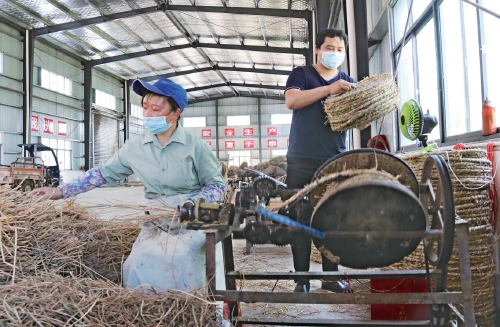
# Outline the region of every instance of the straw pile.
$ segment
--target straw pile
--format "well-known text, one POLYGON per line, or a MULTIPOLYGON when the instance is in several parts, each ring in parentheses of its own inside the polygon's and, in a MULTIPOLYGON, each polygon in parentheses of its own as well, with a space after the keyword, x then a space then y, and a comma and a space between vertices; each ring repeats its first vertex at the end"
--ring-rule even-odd
POLYGON ((64 202, 58 207, 51 201, 42 201, 24 196, 9 188, 0 188, 0 245, 2 260, 0 264, 0 284, 15 282, 16 279, 35 275, 41 272, 46 271, 67 275, 107 279, 116 283, 121 283, 121 264, 128 255, 141 228, 136 223, 124 221, 102 221, 93 216, 83 208, 70 201, 64 202))
POLYGON ((13 285, 7 285, 0 287, 0 325, 19 326, 157 326, 218 326, 214 303, 209 302, 196 295, 191 295, 173 291, 155 294, 144 289, 140 290, 129 291, 108 282, 82 278, 66 278, 53 274, 45 274, 35 277, 30 277, 13 285))
MULTIPOLYGON (((492 229, 489 223, 490 207, 491 202, 488 195, 488 190, 491 180, 491 163, 487 158, 487 152, 483 149, 473 148, 456 151, 436 151, 425 154, 413 154, 402 156, 405 161, 413 168, 419 180, 423 165, 428 155, 441 155, 447 163, 452 180, 456 212, 459 217, 469 222, 469 243, 474 294, 476 322, 482 326, 494 326, 495 312, 492 277, 494 273, 494 266, 492 256, 492 229)), ((392 269, 425 269, 423 246, 422 243, 413 253, 402 261, 390 267, 392 269)), ((461 290, 458 257, 455 238, 455 248, 448 267, 448 273, 447 288, 451 291, 457 291, 461 290)))
POLYGON ((325 100, 323 104, 327 119, 333 131, 345 131, 354 128, 362 129, 366 127, 372 122, 387 115, 398 108, 401 102, 400 92, 392 75, 387 73, 372 76, 364 79, 358 83, 356 88, 343 94, 330 96, 325 100))

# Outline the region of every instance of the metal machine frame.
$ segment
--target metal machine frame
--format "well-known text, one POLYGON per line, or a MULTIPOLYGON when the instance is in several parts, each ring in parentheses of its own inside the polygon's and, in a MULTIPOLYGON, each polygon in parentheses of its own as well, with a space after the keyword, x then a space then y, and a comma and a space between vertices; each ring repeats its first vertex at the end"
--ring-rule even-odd
MULTIPOLYGON (((268 182, 257 183, 234 204, 208 204, 198 201, 194 207, 181 211, 181 219, 190 221, 188 228, 206 230, 206 274, 211 300, 230 302, 230 319, 235 326, 253 324, 311 326, 321 325, 326 326, 448 326, 450 309, 454 311, 459 319, 459 326, 474 327, 475 321, 468 238, 468 222, 461 219, 456 219, 451 181, 444 158, 431 155, 424 164, 420 184, 416 180, 415 174, 404 161, 390 154, 376 150, 355 150, 350 153, 342 154, 329 160, 318 171, 314 178, 318 179, 325 175, 340 171, 348 165, 352 169, 369 169, 374 166, 399 178, 394 186, 376 180, 350 183, 347 187, 339 186, 326 192, 315 188, 310 195, 320 200, 314 204, 313 219, 327 218, 324 232, 298 223, 283 215, 272 213, 264 208, 270 196, 284 195, 268 182), (349 277, 357 279, 427 278, 429 293, 385 293, 381 294, 363 293, 307 293, 236 291, 236 280, 304 280, 319 279, 333 281, 346 279, 344 272, 245 272, 244 276, 235 270, 231 234, 231 227, 238 225, 237 217, 248 209, 256 215, 259 223, 256 230, 249 229, 249 234, 256 233, 252 238, 260 241, 258 233, 269 235, 269 230, 260 218, 264 217, 303 231, 326 241, 335 241, 339 238, 348 238, 355 248, 365 239, 376 240, 377 244, 387 244, 381 249, 391 249, 392 261, 382 260, 379 267, 399 261, 403 256, 392 249, 397 248, 401 239, 423 239, 427 270, 372 271, 349 271, 349 277), (326 319, 297 319, 254 317, 238 317, 238 302, 290 303, 301 304, 430 304, 431 320, 418 321, 370 320, 359 321, 326 319), (370 187, 376 191, 388 186, 389 191, 395 190, 412 199, 408 204, 417 211, 399 211, 397 204, 391 216, 391 203, 378 208, 384 212, 370 216, 364 211, 356 211, 356 198, 367 193, 370 187), (461 286, 461 292, 446 292, 447 266, 452 253, 455 230, 457 235, 461 286), (215 244, 222 241, 225 270, 225 290, 219 289, 215 281, 215 244), (381 230, 347 225, 352 220, 364 223, 373 217, 377 223, 395 218, 399 229, 381 230), (343 218, 343 225, 335 221, 342 213, 334 211, 350 201, 345 207, 352 214, 343 218), (411 214, 411 221, 420 220, 423 224, 409 228, 401 215, 411 214), (358 192, 342 198, 344 202, 338 202, 337 191, 346 189, 358 192), (322 216, 314 218, 319 208, 325 209, 322 216), (457 308, 457 304, 462 305, 463 316, 457 308), (429 269, 429 264, 433 265, 436 269, 429 269), (359 217, 364 212, 368 216, 359 217)), ((364 259, 346 266, 364 268, 364 259)), ((402 255, 407 255, 419 244, 412 241, 414 246, 402 255)), ((348 250, 344 250, 340 255, 340 265, 348 250)), ((359 258, 367 247, 361 247, 359 258)), ((373 267, 374 262, 365 266, 373 267)), ((335 245, 329 249, 335 250, 335 245)))

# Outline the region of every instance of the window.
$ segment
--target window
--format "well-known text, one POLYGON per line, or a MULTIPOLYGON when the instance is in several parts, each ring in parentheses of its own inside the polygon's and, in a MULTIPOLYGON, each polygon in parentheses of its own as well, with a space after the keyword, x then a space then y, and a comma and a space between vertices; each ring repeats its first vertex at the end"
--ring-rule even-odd
POLYGON ((4 59, 3 61, 4 57, 4 56, 2 52, 0 52, 0 74, 3 74, 4 72, 4 63, 3 65, 4 59))
MULTIPOLYGON (((72 160, 71 156, 72 150, 72 142, 67 140, 62 139, 48 138, 41 138, 41 143, 52 148, 56 155, 59 162, 60 170, 72 170, 72 160)), ((50 151, 45 151, 39 153, 46 166, 52 166, 56 164, 52 154, 50 151)))
POLYGON ((228 151, 229 160, 228 163, 229 166, 237 166, 239 167, 243 162, 247 162, 250 166, 250 151, 228 151))
POLYGON ((272 157, 281 156, 286 156, 287 152, 287 149, 280 149, 278 150, 272 150, 272 157))
POLYGON ((142 119, 143 117, 143 108, 140 106, 133 104, 131 104, 131 110, 130 115, 134 117, 136 117, 142 119))
MULTIPOLYGON (((493 106, 497 107, 497 125, 500 121, 500 97, 500 62, 498 59, 498 55, 500 52, 500 45, 497 34, 500 29, 500 19, 497 18, 487 13, 483 13, 479 13, 484 17, 484 43, 481 48, 485 58, 487 72, 486 77, 487 86, 485 89, 484 98, 488 97, 492 102, 493 106)), ((483 6, 484 6, 496 13, 500 12, 500 2, 497 0, 483 0, 483 6)))
POLYGON ((206 127, 206 117, 184 117, 186 118, 182 118, 182 126, 185 127, 206 127))
MULTIPOLYGON (((500 44, 497 40, 496 31, 500 30, 500 20, 463 1, 447 0, 440 1, 428 0, 413 0, 412 14, 408 28, 411 34, 407 36, 408 43, 402 49, 401 42, 405 23, 408 17, 408 9, 411 0, 397 0, 391 8, 393 39, 393 59, 395 63, 402 52, 397 80, 400 88, 403 102, 413 97, 419 102, 423 110, 437 117, 439 122, 429 138, 447 144, 460 140, 462 135, 473 132, 467 136, 470 140, 482 140, 480 131, 482 125, 481 110, 483 102, 487 96, 498 108, 500 101, 500 93, 495 91, 500 89, 500 62, 495 58, 500 50, 500 44), (439 9, 434 12, 431 2, 439 9)), ((496 12, 500 11, 500 0, 483 0, 481 5, 496 12)), ((414 143, 400 137, 400 144, 404 146, 414 143)), ((500 122, 500 109, 497 118, 500 122)))
POLYGON ((275 125, 276 124, 291 124, 292 120, 292 114, 272 114, 271 117, 271 124, 275 125))
POLYGON ((113 110, 116 110, 116 97, 112 95, 99 90, 95 89, 94 103, 99 106, 113 110))
POLYGON ((241 116, 227 116, 227 126, 239 126, 250 125, 250 116, 248 115, 243 115, 241 116))
POLYGON ((70 96, 72 95, 72 81, 68 78, 49 71, 45 69, 41 68, 40 71, 40 86, 44 88, 49 89, 56 92, 70 96))

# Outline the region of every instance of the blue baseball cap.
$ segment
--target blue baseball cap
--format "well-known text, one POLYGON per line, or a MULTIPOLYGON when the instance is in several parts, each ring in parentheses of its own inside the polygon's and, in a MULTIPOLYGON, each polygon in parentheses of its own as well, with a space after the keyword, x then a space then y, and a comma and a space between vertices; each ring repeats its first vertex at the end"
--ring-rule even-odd
POLYGON ((135 80, 132 85, 134 92, 141 96, 148 90, 156 94, 171 97, 178 104, 182 113, 187 105, 188 101, 187 97, 187 93, 184 88, 169 79, 165 78, 161 78, 153 84, 148 83, 138 79, 135 80))

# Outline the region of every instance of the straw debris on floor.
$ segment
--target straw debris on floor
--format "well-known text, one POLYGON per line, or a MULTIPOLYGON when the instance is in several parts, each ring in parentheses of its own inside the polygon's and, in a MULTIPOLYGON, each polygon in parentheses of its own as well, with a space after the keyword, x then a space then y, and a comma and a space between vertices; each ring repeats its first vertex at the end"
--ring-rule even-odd
MULTIPOLYGON (((494 326, 495 316, 495 308, 493 286, 494 269, 492 239, 493 235, 491 226, 489 222, 491 202, 489 198, 488 191, 492 181, 491 164, 487 157, 487 152, 480 148, 468 148, 470 149, 449 151, 439 150, 422 154, 409 154, 401 156, 414 170, 419 181, 424 162, 429 155, 440 155, 446 161, 452 182, 456 213, 460 218, 469 222, 469 233, 468 237, 474 296, 476 323, 484 327, 494 326)), ((453 254, 448 266, 447 288, 451 291, 461 291, 457 245, 455 238, 453 254)), ((416 250, 402 261, 390 267, 392 269, 425 269, 423 246, 421 243, 416 250)), ((437 175, 431 173, 431 178, 437 175)))
MULTIPOLYGON (((52 326, 75 325, 98 326, 156 326, 160 324, 167 326, 218 326, 222 322, 215 319, 216 309, 213 303, 206 301, 203 295, 196 295, 173 291, 163 291, 157 294, 146 288, 129 291, 120 286, 122 279, 122 265, 129 254, 140 229, 138 221, 151 219, 132 218, 127 220, 100 220, 89 211, 71 201, 43 201, 38 198, 26 196, 8 187, 1 187, 0 192, 0 298, 0 326, 52 326)), ((175 215, 175 211, 166 208, 165 214, 175 215)))
POLYGON ((329 96, 323 103, 324 110, 327 116, 327 121, 330 125, 333 131, 344 131, 355 128, 362 129, 366 127, 377 119, 381 118, 398 109, 401 102, 400 91, 392 75, 387 73, 368 77, 357 83, 357 87, 340 95, 329 96))
POLYGON ((55 274, 43 274, 35 277, 28 277, 17 283, 0 287, 0 325, 17 326, 157 326, 219 326, 216 317, 216 309, 214 303, 207 301, 200 295, 169 291, 158 293, 151 292, 146 289, 137 289, 131 292, 109 282, 84 278, 65 278, 55 274))

